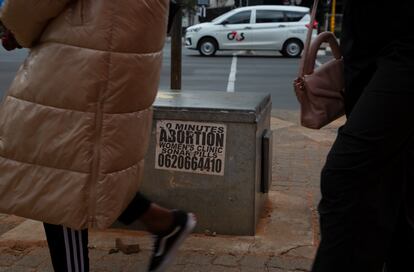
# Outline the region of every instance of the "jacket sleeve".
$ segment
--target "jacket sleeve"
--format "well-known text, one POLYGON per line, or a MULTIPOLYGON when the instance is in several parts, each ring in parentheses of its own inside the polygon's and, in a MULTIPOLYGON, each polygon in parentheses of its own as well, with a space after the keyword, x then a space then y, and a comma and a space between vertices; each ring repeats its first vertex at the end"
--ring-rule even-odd
POLYGON ((21 46, 29 48, 32 47, 43 31, 49 20, 59 15, 71 0, 5 0, 0 12, 0 19, 7 28, 14 34, 16 39, 21 46))

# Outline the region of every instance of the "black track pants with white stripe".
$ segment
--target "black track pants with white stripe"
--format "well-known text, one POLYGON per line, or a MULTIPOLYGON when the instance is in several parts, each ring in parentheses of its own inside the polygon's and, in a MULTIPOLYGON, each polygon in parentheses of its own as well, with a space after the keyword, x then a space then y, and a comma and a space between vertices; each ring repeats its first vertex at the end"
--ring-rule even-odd
MULTIPOLYGON (((88 230, 86 229, 80 231, 61 226, 44 223, 45 230, 53 266, 55 272, 89 272, 88 246, 88 230)), ((132 201, 118 219, 118 221, 126 225, 128 225, 139 219, 142 215, 148 211, 152 203, 151 201, 141 194, 137 193, 132 201)))
POLYGON ((46 234, 53 266, 55 272, 89 272, 88 243, 88 230, 79 231, 61 226, 44 223, 44 226, 46 234))

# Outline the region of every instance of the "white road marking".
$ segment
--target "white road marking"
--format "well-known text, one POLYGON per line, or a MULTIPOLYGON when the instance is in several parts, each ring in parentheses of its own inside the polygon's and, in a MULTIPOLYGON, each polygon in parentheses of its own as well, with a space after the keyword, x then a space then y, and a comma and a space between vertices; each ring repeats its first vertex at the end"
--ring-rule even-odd
POLYGON ((235 91, 235 87, 237 68, 237 54, 233 54, 232 64, 231 67, 228 82, 227 88, 227 92, 233 92, 235 91))

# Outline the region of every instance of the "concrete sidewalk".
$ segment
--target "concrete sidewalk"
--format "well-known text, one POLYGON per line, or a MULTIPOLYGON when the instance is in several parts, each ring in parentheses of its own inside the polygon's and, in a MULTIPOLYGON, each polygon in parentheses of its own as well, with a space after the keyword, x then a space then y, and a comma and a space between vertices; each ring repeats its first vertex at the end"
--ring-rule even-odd
MULTIPOLYGON (((238 271, 242 272, 255 271, 282 272, 309 271, 318 241, 318 224, 316 206, 319 199, 319 175, 327 153, 336 135, 336 130, 344 120, 340 120, 320 131, 308 130, 297 125, 298 113, 287 111, 274 111, 271 123, 274 134, 273 159, 273 181, 266 210, 261 218, 257 235, 253 237, 221 236, 209 234, 201 235, 192 235, 183 246, 174 264, 169 271, 191 272, 204 271, 238 271)), ((40 223, 8 215, 0 215, 0 271, 31 271, 44 272, 52 270, 42 226, 40 223)), ((91 271, 103 272, 108 271, 146 271, 147 264, 151 248, 151 238, 146 232, 135 232, 120 230, 112 230, 104 232, 90 232, 90 251, 91 271), (129 255, 114 251, 116 238, 120 239, 126 244, 139 244, 141 252, 129 255)))

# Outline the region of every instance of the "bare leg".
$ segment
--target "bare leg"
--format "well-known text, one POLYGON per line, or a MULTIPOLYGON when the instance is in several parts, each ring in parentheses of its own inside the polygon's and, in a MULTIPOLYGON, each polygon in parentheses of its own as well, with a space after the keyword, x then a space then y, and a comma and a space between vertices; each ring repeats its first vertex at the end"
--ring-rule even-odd
POLYGON ((174 214, 173 210, 162 207, 159 205, 154 203, 148 199, 140 193, 137 193, 133 200, 131 202, 119 218, 119 221, 127 225, 131 224, 137 220, 141 222, 146 228, 150 233, 155 234, 163 233, 170 230, 174 222, 174 214))
POLYGON ((143 223, 149 232, 154 234, 161 233, 165 232, 169 230, 173 224, 173 212, 170 210, 162 207, 156 204, 152 203, 149 208, 138 220, 143 223))

